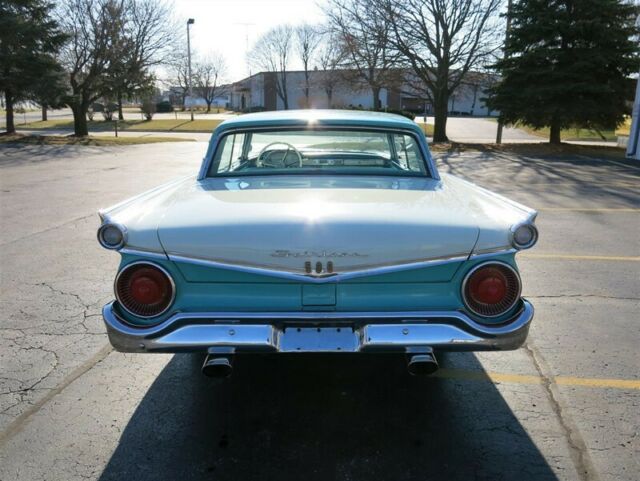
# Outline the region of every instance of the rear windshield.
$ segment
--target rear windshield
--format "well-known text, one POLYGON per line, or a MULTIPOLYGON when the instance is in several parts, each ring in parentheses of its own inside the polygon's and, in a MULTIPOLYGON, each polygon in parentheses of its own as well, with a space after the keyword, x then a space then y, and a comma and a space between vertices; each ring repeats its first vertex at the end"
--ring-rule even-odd
POLYGON ((323 174, 427 176, 428 170, 417 140, 412 134, 401 132, 385 131, 341 130, 297 130, 239 131, 227 134, 220 139, 207 176, 227 176, 283 174, 323 174))

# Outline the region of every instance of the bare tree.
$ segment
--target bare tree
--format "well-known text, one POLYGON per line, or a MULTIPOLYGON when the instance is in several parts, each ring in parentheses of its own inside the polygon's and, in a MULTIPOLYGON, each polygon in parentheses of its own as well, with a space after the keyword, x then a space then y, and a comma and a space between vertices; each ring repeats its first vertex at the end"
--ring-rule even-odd
POLYGON ((326 37, 318 53, 318 58, 319 70, 316 75, 317 81, 317 85, 322 88, 327 96, 327 106, 332 109, 333 101, 333 95, 337 87, 345 81, 344 77, 340 69, 340 67, 344 60, 345 53, 337 39, 329 33, 326 37))
POLYGON ((119 45, 120 33, 125 25, 123 0, 67 0, 60 9, 60 22, 69 38, 61 53, 61 62, 68 73, 71 92, 67 99, 67 103, 73 112, 75 136, 88 136, 86 114, 89 106, 106 91, 106 73, 110 67, 119 45))
POLYGON ((449 98, 458 87, 469 72, 482 66, 495 55, 500 46, 497 30, 499 26, 498 16, 501 0, 374 0, 375 8, 381 12, 392 29, 394 34, 390 38, 395 48, 400 51, 411 66, 416 77, 426 88, 425 95, 432 100, 435 114, 434 141, 439 142, 447 141, 446 128, 449 98))
POLYGON ((220 92, 220 86, 227 72, 227 65, 223 56, 218 53, 214 53, 201 61, 196 63, 195 68, 195 73, 194 77, 197 93, 204 99, 207 104, 207 113, 210 112, 211 105, 220 92))
POLYGON ((177 88, 181 100, 182 110, 185 110, 185 106, 186 98, 189 92, 189 78, 188 59, 187 52, 177 48, 172 58, 169 60, 168 67, 169 74, 168 81, 169 86, 173 89, 177 88))
POLYGON ((391 70, 397 66, 400 57, 397 51, 393 49, 390 39, 393 34, 392 28, 380 9, 372 8, 372 2, 368 0, 329 0, 326 12, 333 30, 340 40, 345 54, 344 65, 355 72, 357 78, 366 83, 372 92, 374 109, 381 108, 380 94, 381 88, 390 87, 396 77, 391 70))
POLYGON ((296 38, 296 49, 304 67, 305 85, 305 106, 309 108, 310 77, 309 68, 309 64, 314 54, 317 49, 322 38, 320 31, 315 27, 305 23, 295 28, 296 38))
POLYGON ((164 61, 167 47, 171 42, 173 27, 165 20, 169 16, 167 6, 159 0, 63 0, 59 12, 61 25, 68 35, 68 40, 61 53, 61 62, 67 73, 71 92, 65 100, 73 111, 75 136, 88 135, 86 116, 89 106, 99 97, 121 97, 149 84, 153 79, 149 72, 151 67, 164 61))
POLYGON ((123 121, 122 107, 123 97, 132 95, 135 91, 145 87, 151 80, 149 69, 167 61, 171 52, 170 46, 175 43, 176 33, 180 31, 175 22, 171 20, 170 8, 163 0, 127 0, 124 4, 124 27, 121 33, 120 46, 118 54, 114 60, 109 71, 110 95, 117 101, 119 119, 123 121))
POLYGON ((261 70, 275 73, 276 83, 276 90, 278 97, 282 100, 285 110, 289 108, 287 86, 287 71, 289 63, 292 43, 293 28, 288 25, 281 25, 270 30, 261 36, 256 43, 249 55, 250 63, 254 64, 261 70))

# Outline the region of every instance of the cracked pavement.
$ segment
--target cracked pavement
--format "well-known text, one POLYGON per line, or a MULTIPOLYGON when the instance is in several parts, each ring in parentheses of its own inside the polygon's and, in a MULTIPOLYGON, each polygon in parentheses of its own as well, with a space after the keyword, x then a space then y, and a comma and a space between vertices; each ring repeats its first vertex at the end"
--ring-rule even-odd
POLYGON ((547 254, 544 259, 522 255, 520 260, 525 296, 533 300, 537 312, 526 347, 515 352, 446 354, 439 359, 445 375, 428 379, 407 377, 403 358, 395 356, 248 357, 238 359, 232 379, 216 383, 199 375, 199 357, 186 355, 126 355, 110 350, 99 310, 110 298, 118 256, 99 247, 94 237, 98 224, 97 210, 178 176, 195 173, 206 146, 203 142, 120 147, 0 146, 0 431, 0 480, 247 479, 298 479, 301 471, 310 479, 358 479, 597 480, 636 480, 640 471, 640 390, 597 386, 597 379, 639 379, 640 261, 590 260, 589 256, 640 257, 640 166, 584 156, 558 157, 475 152, 437 154, 441 168, 539 209, 540 243, 531 254, 547 254), (496 381, 447 373, 511 373, 496 381), (556 384, 555 377, 593 379, 594 385, 556 384), (561 255, 584 256, 570 261, 561 255))

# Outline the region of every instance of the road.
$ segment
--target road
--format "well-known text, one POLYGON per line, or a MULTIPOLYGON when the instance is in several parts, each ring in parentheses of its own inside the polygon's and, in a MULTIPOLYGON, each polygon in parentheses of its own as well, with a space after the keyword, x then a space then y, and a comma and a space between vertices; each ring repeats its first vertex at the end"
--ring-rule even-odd
MULTIPOLYGON (((447 133, 450 139, 457 142, 478 143, 488 143, 495 142, 497 123, 489 119, 473 117, 450 117, 447 122, 447 133)), ((520 129, 505 126, 503 133, 503 139, 504 143, 521 142, 539 142, 547 139, 532 135, 520 129)), ((16 115, 15 121, 18 128, 26 122, 37 121, 41 119, 39 110, 16 115)), ((72 113, 70 109, 62 109, 49 111, 49 119, 65 119, 72 120, 72 113)), ((153 119, 160 119, 189 118, 189 112, 176 112, 172 113, 156 113, 153 119)), ((225 119, 235 115, 226 113, 218 114, 214 113, 208 114, 198 112, 197 119, 225 119)), ((141 119, 141 113, 125 110, 124 117, 129 120, 141 119)), ((4 128, 5 122, 3 115, 0 119, 0 129, 4 128)), ((46 133, 61 134, 67 134, 67 131, 52 131, 46 133)), ((433 117, 428 117, 428 123, 433 124, 433 117)), ((109 135, 109 133, 96 133, 95 135, 109 135)), ((416 121, 422 121, 422 117, 417 117, 416 121)), ((132 132, 128 135, 140 135, 132 132)))
MULTIPOLYGON (((447 119, 447 134, 450 139, 457 142, 470 143, 493 143, 496 139, 497 129, 498 123, 490 119, 467 117, 451 117, 447 119)), ((507 143, 516 142, 530 142, 543 141, 547 139, 532 135, 520 129, 512 127, 504 127, 503 132, 503 142, 507 143)))
POLYGON ((401 357, 240 357, 232 379, 220 382, 201 377, 197 355, 129 355, 113 352, 108 346, 99 310, 109 299, 118 256, 99 247, 94 237, 98 222, 95 210, 175 177, 195 172, 207 144, 193 142, 116 147, 44 146, 0 146, 0 342, 0 480, 298 480, 441 479, 520 480, 636 481, 640 470, 639 368, 640 250, 640 167, 627 162, 582 156, 560 157, 472 152, 436 154, 441 167, 539 209, 540 245, 519 257, 526 295, 538 309, 526 347, 507 353, 449 354, 440 358, 442 369, 435 378, 409 378, 401 357))

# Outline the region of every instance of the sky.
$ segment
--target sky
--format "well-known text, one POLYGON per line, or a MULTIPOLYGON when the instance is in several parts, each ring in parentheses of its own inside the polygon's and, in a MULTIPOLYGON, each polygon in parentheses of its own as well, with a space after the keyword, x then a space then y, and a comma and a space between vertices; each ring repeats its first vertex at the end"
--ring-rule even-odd
MULTIPOLYGON (((287 23, 293 25, 304 23, 319 24, 323 23, 325 18, 322 9, 324 0, 173 0, 174 10, 177 17, 184 19, 184 28, 186 28, 186 18, 194 18, 195 22, 191 27, 191 46, 196 55, 205 56, 217 51, 225 57, 228 68, 228 81, 236 81, 248 76, 249 72, 246 60, 247 38, 249 50, 261 34, 280 24, 287 23)), ((291 64, 292 70, 301 68, 298 60, 294 58, 291 64)))

